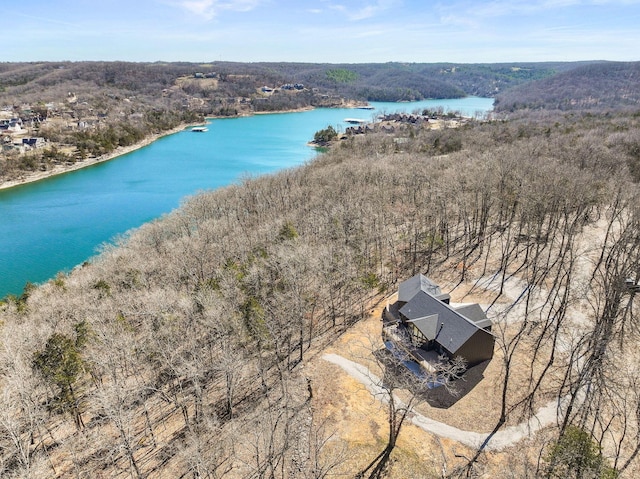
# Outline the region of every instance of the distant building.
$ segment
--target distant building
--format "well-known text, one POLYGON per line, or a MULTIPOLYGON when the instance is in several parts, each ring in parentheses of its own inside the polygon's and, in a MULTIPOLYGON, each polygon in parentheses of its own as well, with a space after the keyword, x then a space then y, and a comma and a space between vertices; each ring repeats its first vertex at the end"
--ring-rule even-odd
POLYGON ((18 132, 22 131, 22 127, 23 123, 21 119, 19 118, 13 118, 9 121, 7 130, 11 132, 18 132))
POLYGON ((41 137, 33 137, 31 138, 23 138, 22 140, 22 144, 30 147, 35 149, 36 148, 40 148, 45 146, 45 139, 41 137))
POLYGON ((16 152, 20 154, 22 154, 26 152, 27 148, 20 140, 15 140, 11 142, 4 142, 2 146, 3 151, 8 152, 16 152))

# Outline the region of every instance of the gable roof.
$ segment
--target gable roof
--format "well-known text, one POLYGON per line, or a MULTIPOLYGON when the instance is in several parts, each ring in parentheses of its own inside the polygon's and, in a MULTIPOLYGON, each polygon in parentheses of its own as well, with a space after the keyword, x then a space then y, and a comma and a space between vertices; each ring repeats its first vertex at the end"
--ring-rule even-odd
POLYGON ((425 317, 421 317, 406 321, 414 324, 427 339, 432 340, 436 338, 438 331, 438 314, 432 314, 425 317))
POLYGON ((438 285, 420 273, 419 273, 399 284, 398 292, 398 302, 408 302, 421 291, 427 293, 441 301, 447 301, 450 299, 450 295, 442 292, 438 285))
POLYGON ((456 354, 474 334, 478 333, 493 336, 488 332, 484 330, 450 306, 437 298, 424 291, 420 291, 399 310, 400 314, 415 325, 429 340, 433 339, 452 354, 456 354))
POLYGON ((481 308, 479 304, 475 303, 471 303, 467 304, 461 305, 453 307, 456 311, 471 321, 480 328, 484 329, 488 327, 492 326, 492 322, 486 315, 485 311, 481 308))

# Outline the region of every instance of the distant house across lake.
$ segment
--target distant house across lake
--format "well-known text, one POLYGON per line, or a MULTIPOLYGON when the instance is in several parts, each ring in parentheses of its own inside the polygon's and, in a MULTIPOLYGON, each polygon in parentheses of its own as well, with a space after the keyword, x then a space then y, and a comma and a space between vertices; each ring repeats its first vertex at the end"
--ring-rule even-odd
POLYGON ((42 137, 33 137, 29 138, 23 138, 22 140, 22 144, 26 145, 32 148, 40 148, 45 146, 45 139, 42 137))

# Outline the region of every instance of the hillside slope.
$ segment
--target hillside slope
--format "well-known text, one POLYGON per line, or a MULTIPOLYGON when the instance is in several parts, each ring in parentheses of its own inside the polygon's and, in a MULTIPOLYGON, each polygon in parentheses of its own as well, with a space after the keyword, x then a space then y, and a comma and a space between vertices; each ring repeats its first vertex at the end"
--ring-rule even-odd
MULTIPOLYGON (((317 355, 362 319, 402 281, 420 270, 454 287, 474 274, 496 278, 496 288, 482 293, 486 304, 503 299, 508 277, 517 275, 530 284, 521 298, 525 321, 511 321, 496 315, 497 348, 493 368, 513 374, 496 374, 485 414, 497 428, 531 416, 541 402, 560 397, 575 398, 567 422, 588 430, 602 443, 608 462, 630 478, 637 469, 638 398, 632 385, 637 369, 637 318, 619 278, 633 277, 640 252, 637 230, 638 188, 626 165, 634 165, 639 126, 637 116, 620 114, 614 119, 577 115, 534 121, 475 123, 456 129, 434 130, 399 124, 394 134, 352 136, 309 165, 192 197, 181 209, 134 232, 83 267, 1 303, 0 395, 0 470, 2 477, 327 477, 332 471, 355 476, 386 447, 385 412, 374 421, 359 412, 360 402, 341 402, 350 380, 336 373, 314 376, 317 355), (607 240, 594 246, 595 264, 580 264, 579 237, 602 220, 607 240), (578 329, 566 314, 567 306, 580 298, 592 301, 578 329), (574 293, 573 278, 584 274, 596 279, 574 293), (345 434, 339 416, 346 419, 359 434, 345 434), (325 388, 336 394, 335 402, 324 394, 325 388)), ((417 469, 425 477, 437 477, 445 459, 450 470, 465 466, 456 444, 434 441, 413 451, 410 441, 400 443, 390 456, 389 477, 404 477, 417 469)), ((469 468, 488 478, 509 459, 512 470, 544 472, 547 443, 532 441, 516 454, 480 454, 469 468)), ((560 430, 551 427, 544 437, 554 442, 560 430)), ((377 398, 360 396, 363 407, 377 398)))
POLYGON ((185 63, 62 62, 4 63, 0 66, 0 182, 18 181, 27 176, 68 169, 88 159, 104 158, 117 150, 130 147, 182 126, 202 122, 205 116, 237 116, 262 112, 285 111, 314 107, 338 107, 362 105, 366 101, 405 101, 429 98, 453 98, 468 95, 492 96, 507 89, 575 68, 581 64, 559 63, 469 64, 408 64, 404 63, 362 64, 245 63, 217 62, 203 64, 185 63))
POLYGON ((610 62, 587 65, 518 87, 512 89, 497 96, 495 106, 497 112, 512 112, 518 110, 585 110, 600 111, 625 108, 630 109, 637 109, 640 104, 640 62, 619 63, 610 62))

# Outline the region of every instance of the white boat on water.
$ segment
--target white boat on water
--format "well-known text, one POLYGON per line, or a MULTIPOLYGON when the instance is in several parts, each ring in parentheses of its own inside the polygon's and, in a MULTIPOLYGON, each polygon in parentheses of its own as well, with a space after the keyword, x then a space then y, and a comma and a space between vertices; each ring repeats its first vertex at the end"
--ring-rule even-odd
POLYGON ((204 127, 194 127, 190 130, 193 132, 207 132, 208 130, 208 128, 204 127))
POLYGON ((344 122, 351 124, 364 124, 368 122, 368 120, 364 119, 350 118, 346 118, 345 117, 344 122))

